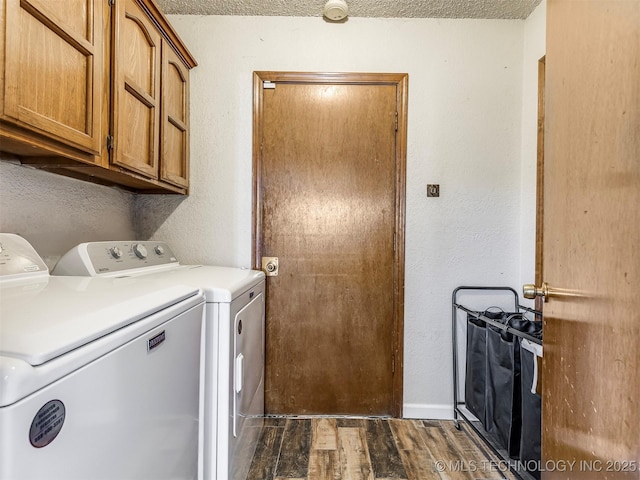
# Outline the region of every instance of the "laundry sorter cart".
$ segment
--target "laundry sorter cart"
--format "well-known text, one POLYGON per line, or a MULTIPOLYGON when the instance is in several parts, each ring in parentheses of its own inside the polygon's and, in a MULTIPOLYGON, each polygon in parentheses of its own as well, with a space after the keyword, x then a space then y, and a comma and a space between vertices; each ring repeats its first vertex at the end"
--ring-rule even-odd
POLYGON ((540 312, 519 304, 519 297, 516 291, 509 287, 477 286, 460 286, 452 292, 452 338, 454 385, 454 420, 458 429, 460 419, 464 420, 485 442, 501 460, 497 468, 508 469, 523 479, 540 479, 541 411, 541 399, 538 388, 538 364, 542 354, 542 325, 540 312))

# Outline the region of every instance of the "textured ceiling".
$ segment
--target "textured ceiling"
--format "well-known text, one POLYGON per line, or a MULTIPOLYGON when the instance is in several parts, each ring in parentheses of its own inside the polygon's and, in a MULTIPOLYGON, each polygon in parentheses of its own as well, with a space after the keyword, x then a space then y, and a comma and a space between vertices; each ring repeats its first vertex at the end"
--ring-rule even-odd
MULTIPOLYGON (((349 7, 349 17, 406 18, 468 18, 491 19, 525 19, 542 0, 346 0, 349 7)), ((280 16, 321 17, 326 0, 155 0, 166 14, 262 16, 280 16)))

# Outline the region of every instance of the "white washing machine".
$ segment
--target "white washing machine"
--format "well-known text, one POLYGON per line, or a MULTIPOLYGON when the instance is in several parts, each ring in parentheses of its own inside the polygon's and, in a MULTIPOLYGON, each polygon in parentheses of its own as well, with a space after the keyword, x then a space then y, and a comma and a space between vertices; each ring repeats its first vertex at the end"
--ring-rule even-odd
POLYGON ((198 288, 126 279, 96 279, 51 277, 43 261, 25 240, 15 235, 0 233, 0 480, 159 480, 197 479, 198 458, 200 350, 204 310, 204 296, 198 288))
POLYGON ((263 423, 264 410, 265 310, 265 274, 260 271, 237 268, 180 264, 169 246, 162 242, 116 242, 83 243, 75 247, 60 259, 53 271, 53 275, 78 275, 92 277, 130 277, 163 282, 167 285, 186 284, 202 289, 206 298, 205 314, 203 368, 203 392, 201 416, 202 422, 199 479, 204 480, 245 480, 263 423))

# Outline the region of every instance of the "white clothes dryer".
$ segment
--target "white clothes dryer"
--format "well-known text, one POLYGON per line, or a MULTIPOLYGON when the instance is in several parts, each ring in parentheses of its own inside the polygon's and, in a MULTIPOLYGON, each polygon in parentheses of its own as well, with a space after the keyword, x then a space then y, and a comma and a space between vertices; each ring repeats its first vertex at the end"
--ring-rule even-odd
POLYGON ((204 295, 198 288, 130 279, 98 279, 51 277, 43 261, 23 237, 0 233, 0 480, 142 480, 181 480, 197 478, 199 415, 199 367, 204 308, 204 295))
POLYGON ((260 271, 238 268, 180 264, 167 243, 150 241, 130 242, 84 242, 66 253, 58 262, 53 271, 53 275, 78 275, 92 277, 130 277, 160 282, 168 285, 185 284, 201 289, 206 296, 204 338, 204 352, 202 356, 203 381, 201 404, 201 433, 199 479, 204 480, 245 480, 263 424, 264 410, 265 313, 265 274, 260 271))

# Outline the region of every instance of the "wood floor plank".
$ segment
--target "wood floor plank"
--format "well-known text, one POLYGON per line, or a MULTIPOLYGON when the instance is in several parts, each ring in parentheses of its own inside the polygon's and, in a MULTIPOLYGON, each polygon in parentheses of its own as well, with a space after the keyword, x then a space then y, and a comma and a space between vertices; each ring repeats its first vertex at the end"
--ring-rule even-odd
POLYGON ((440 425, 439 421, 435 420, 421 420, 423 426, 428 427, 439 427, 440 425))
POLYGON ((477 445, 475 445, 467 433, 461 429, 465 428, 464 424, 460 424, 460 430, 456 429, 453 423, 442 422, 441 427, 450 440, 455 443, 456 447, 460 452, 473 458, 477 458, 484 455, 478 451, 477 445))
POLYGON ((263 427, 249 471, 247 476, 247 480, 270 480, 274 477, 276 461, 279 456, 284 429, 271 427, 263 427))
POLYGON ((500 479, 517 480, 515 476, 504 468, 488 446, 465 423, 461 423, 461 430, 456 429, 452 421, 367 418, 319 417, 304 418, 292 417, 267 417, 246 480, 439 480, 500 479))
POLYGON ((457 430, 454 425, 443 423, 443 430, 445 434, 454 445, 459 453, 459 457, 468 463, 481 466, 481 470, 486 471, 491 470, 490 460, 484 452, 478 450, 478 446, 473 443, 467 433, 461 430, 457 430))
POLYGON ((276 468, 276 477, 295 478, 307 478, 308 472, 311 432, 311 419, 288 419, 284 430, 284 434, 279 459, 276 468))
POLYGON ((338 450, 312 450, 310 454, 308 476, 309 479, 318 480, 341 480, 341 471, 340 467, 339 454, 338 450))
POLYGON ((373 472, 371 468, 371 463, 366 438, 366 434, 363 428, 346 427, 342 427, 338 429, 340 471, 342 480, 374 480, 373 472))
POLYGON ((400 454, 407 474, 407 480, 439 480, 442 478, 440 475, 436 466, 435 461, 428 450, 414 449, 416 450, 400 450, 400 454))
POLYGON ((366 435, 371 461, 373 471, 376 478, 383 478, 406 479, 406 473, 387 420, 377 419, 373 419, 366 422, 366 435))
POLYGON ((484 476, 477 478, 483 478, 517 480, 517 477, 512 472, 508 471, 508 464, 498 458, 489 447, 484 444, 484 443, 469 426, 464 423, 460 424, 461 428, 459 431, 452 422, 442 422, 442 427, 445 432, 455 443, 463 458, 469 462, 471 462, 482 467, 477 470, 481 471, 484 476))
POLYGON ((332 418, 318 417, 320 418, 313 418, 311 422, 312 433, 311 450, 337 450, 338 446, 338 434, 336 422, 336 419, 332 418))
POLYGON ((356 428, 363 427, 365 419, 359 418, 337 417, 336 420, 336 424, 338 428, 343 427, 352 427, 356 428))
POLYGON ((448 438, 439 423, 435 424, 431 423, 429 427, 425 427, 421 429, 421 433, 426 446, 435 462, 435 466, 440 474, 441 478, 449 480, 459 480, 475 478, 465 465, 464 458, 453 443, 448 438))
POLYGON ((265 426, 274 427, 284 427, 286 424, 287 418, 285 417, 265 417, 264 420, 264 424, 265 426))
POLYGON ((388 421, 397 447, 399 451, 404 450, 422 450, 426 449, 423 439, 418 429, 423 427, 418 427, 412 420, 391 419, 388 421))

